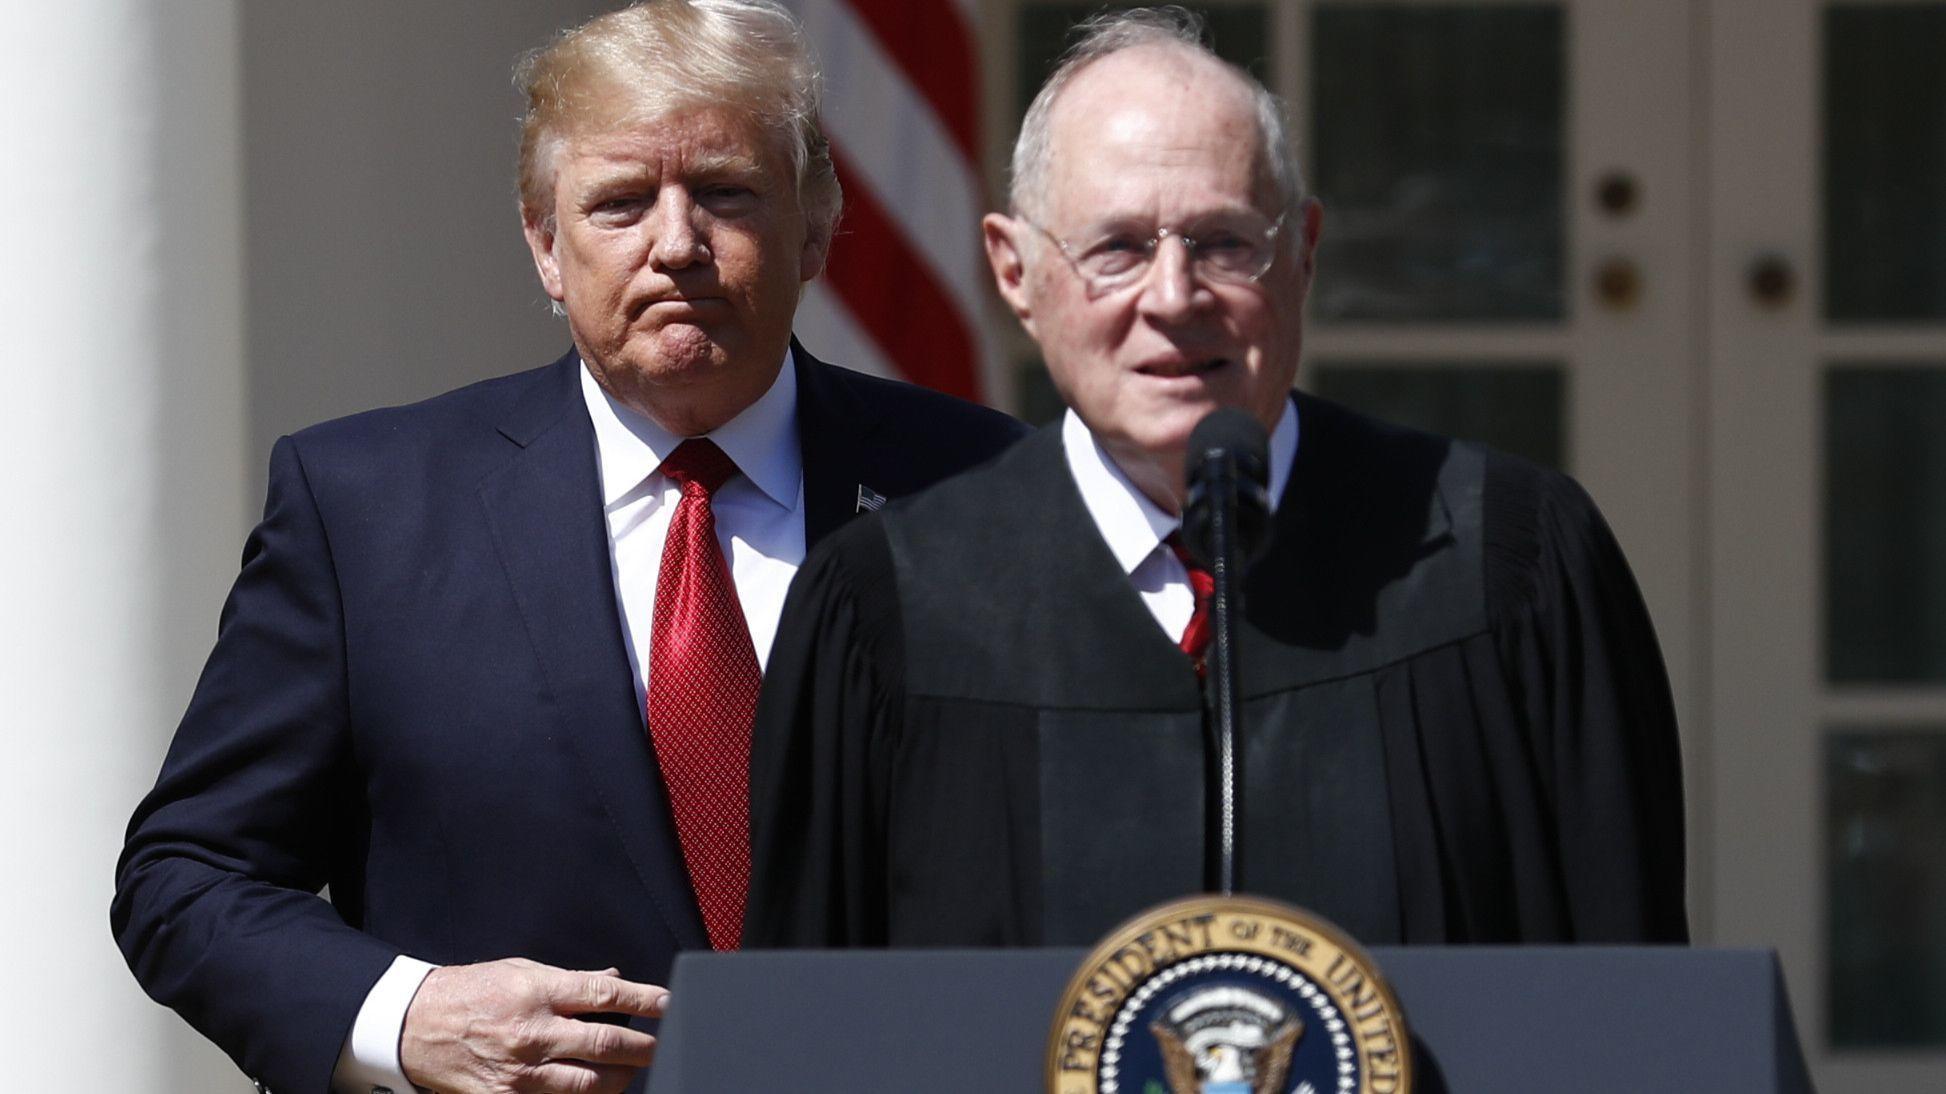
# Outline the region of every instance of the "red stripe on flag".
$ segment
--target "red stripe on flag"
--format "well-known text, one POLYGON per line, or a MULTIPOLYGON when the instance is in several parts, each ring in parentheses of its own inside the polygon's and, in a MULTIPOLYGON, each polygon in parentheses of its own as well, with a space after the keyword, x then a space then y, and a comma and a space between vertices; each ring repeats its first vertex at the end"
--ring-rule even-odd
MULTIPOLYGON (((954 302, 882 208, 863 177, 854 171, 834 144, 834 156, 845 191, 846 209, 824 274, 853 315, 904 377, 917 383, 970 400, 980 400, 981 389, 971 329, 954 302)), ((971 225, 947 230, 973 230, 971 225)))
POLYGON ((968 28, 950 0, 846 0, 913 85, 921 92, 972 166, 979 164, 977 105, 977 74, 974 67, 975 50, 968 28))

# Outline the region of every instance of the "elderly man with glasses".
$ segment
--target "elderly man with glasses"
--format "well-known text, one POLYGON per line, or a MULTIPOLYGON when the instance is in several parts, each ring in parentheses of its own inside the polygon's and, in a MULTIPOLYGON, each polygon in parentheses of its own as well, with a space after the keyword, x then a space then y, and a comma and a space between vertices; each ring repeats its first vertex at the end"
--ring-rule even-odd
POLYGON ((1092 19, 1028 112, 1015 152, 1011 215, 985 219, 986 246, 1000 293, 1038 344, 1070 412, 993 464, 844 530, 809 558, 788 599, 753 739, 753 885, 745 939, 751 945, 1023 945, 1087 943, 1139 908, 1203 886, 1203 733, 1198 581, 1176 548, 1190 430, 1217 407, 1243 409, 1269 432, 1269 547, 1247 574, 1240 652, 1246 716, 1243 869, 1247 889, 1307 905, 1370 943, 1676 941, 1686 938, 1681 780, 1673 708, 1655 638, 1624 560, 1587 496, 1566 477, 1473 445, 1387 427, 1292 390, 1323 210, 1305 194, 1278 104, 1258 83, 1208 52, 1191 17, 1166 9, 1092 19))

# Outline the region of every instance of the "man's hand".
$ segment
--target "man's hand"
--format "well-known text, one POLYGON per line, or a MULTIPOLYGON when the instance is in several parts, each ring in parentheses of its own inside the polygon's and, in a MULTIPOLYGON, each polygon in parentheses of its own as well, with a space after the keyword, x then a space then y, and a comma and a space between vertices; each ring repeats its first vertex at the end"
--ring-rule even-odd
POLYGON ((579 1020, 576 1015, 606 1013, 659 1018, 669 994, 664 988, 622 980, 614 969, 591 972, 563 970, 520 958, 441 968, 429 972, 407 1010, 399 1048, 403 1072, 416 1086, 449 1094, 617 1094, 653 1056, 656 1038, 643 1032, 609 1024, 579 1020))

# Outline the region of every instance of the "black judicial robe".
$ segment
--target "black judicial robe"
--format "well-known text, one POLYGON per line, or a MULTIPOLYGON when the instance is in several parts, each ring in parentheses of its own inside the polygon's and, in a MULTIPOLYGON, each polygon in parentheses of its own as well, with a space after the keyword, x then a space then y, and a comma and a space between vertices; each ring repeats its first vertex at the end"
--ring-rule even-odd
MULTIPOLYGON (((1248 571, 1240 659, 1246 705, 1244 889, 1308 906, 1368 943, 1686 941, 1681 780, 1673 706, 1649 619, 1619 549, 1587 496, 1567 477, 1474 445, 1390 427, 1300 394, 1301 442, 1265 556, 1248 571)), ((1088 944, 1143 906, 1199 890, 1203 876, 1204 746, 1200 684, 1189 660, 1155 622, 1095 528, 1066 467, 1058 425, 1041 431, 993 463, 846 528, 815 550, 792 587, 767 671, 752 756, 753 879, 745 935, 751 946, 1088 944)))

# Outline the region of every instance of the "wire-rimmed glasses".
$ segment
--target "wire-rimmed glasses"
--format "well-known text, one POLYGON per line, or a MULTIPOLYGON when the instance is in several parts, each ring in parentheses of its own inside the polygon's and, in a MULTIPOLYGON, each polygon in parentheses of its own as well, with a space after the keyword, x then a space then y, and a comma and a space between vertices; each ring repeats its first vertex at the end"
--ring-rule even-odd
POLYGON ((1164 239, 1174 237, 1183 245, 1191 275, 1206 283, 1245 284, 1257 282, 1274 263, 1277 252, 1277 238, 1285 219, 1281 215, 1273 220, 1251 210, 1203 218, 1183 227, 1159 227, 1146 234, 1130 229, 1110 230, 1081 243, 1063 239, 1032 220, 1025 221, 1052 241, 1096 297, 1135 284, 1145 278, 1164 239))

